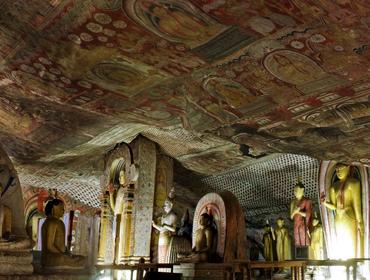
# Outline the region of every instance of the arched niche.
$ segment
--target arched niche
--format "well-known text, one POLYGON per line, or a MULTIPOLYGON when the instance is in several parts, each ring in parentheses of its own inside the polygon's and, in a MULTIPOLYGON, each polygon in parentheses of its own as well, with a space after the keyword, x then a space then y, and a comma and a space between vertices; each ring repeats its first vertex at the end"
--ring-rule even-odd
POLYGON ((24 209, 24 203, 19 179, 16 171, 14 168, 13 164, 8 156, 0 145, 0 183, 2 186, 2 194, 0 199, 0 203, 10 208, 12 212, 12 235, 15 235, 17 239, 21 239, 26 237, 24 209))
POLYGON ((114 262, 117 264, 121 262, 122 256, 122 245, 126 239, 123 233, 124 222, 121 218, 124 206, 124 196, 123 188, 120 188, 120 183, 119 179, 121 171, 124 171, 125 177, 125 182, 129 181, 128 177, 130 168, 133 162, 133 156, 132 151, 128 146, 128 144, 123 143, 121 144, 117 144, 115 148, 106 154, 104 160, 104 172, 101 179, 101 186, 103 199, 101 206, 102 213, 101 217, 100 234, 98 253, 98 264, 111 264, 114 262), (111 195, 108 192, 111 185, 115 190, 111 195), (114 204, 114 210, 112 208, 114 204))
POLYGON ((118 178, 119 180, 119 172, 122 170, 129 170, 133 157, 128 147, 124 144, 125 145, 119 145, 105 156, 104 173, 102 179, 102 184, 103 192, 111 182, 117 188, 119 184, 118 178))
POLYGON ((199 221, 200 217, 203 213, 207 213, 212 216, 214 224, 217 230, 217 241, 217 247, 216 252, 220 260, 226 262, 230 262, 236 259, 246 259, 246 238, 244 214, 237 198, 229 191, 224 191, 219 193, 208 193, 199 200, 195 210, 193 224, 193 248, 195 244, 195 239, 196 231, 200 228, 199 221))
MULTIPOLYGON (((370 244, 369 240, 370 232, 370 228, 369 198, 370 200, 369 191, 369 177, 366 166, 351 166, 351 175, 355 178, 360 181, 361 185, 362 214, 364 226, 364 257, 367 258, 370 256, 370 244)), ((320 208, 325 240, 327 257, 330 258, 335 259, 335 247, 339 245, 335 239, 336 235, 334 221, 334 215, 333 211, 329 210, 321 204, 320 208)), ((319 183, 319 194, 325 194, 328 198, 329 189, 332 184, 337 180, 335 168, 338 163, 335 161, 323 161, 320 166, 319 183)))

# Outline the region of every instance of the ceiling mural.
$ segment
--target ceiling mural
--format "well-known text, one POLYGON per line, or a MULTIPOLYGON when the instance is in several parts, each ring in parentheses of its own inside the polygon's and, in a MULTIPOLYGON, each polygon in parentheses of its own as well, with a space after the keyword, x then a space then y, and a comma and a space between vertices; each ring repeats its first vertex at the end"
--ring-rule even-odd
POLYGON ((274 153, 299 153, 322 159, 334 159, 349 162, 370 163, 370 98, 370 5, 368 1, 307 1, 163 0, 87 0, 81 1, 64 0, 10 1, 0 0, 0 141, 19 164, 54 165, 66 169, 66 162, 71 166, 105 151, 108 147, 103 143, 97 151, 84 148, 96 139, 110 137, 107 132, 118 125, 128 123, 138 128, 137 133, 147 131, 150 127, 165 130, 172 127, 199 137, 216 138, 224 144, 219 150, 181 155, 184 166, 197 172, 209 175, 264 155, 274 153))

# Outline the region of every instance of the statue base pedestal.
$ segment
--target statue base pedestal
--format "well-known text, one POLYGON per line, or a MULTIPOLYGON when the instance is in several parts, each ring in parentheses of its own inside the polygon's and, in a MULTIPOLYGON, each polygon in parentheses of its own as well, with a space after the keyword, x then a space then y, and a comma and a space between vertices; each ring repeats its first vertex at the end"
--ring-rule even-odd
POLYGON ((32 253, 28 250, 19 250, 15 251, 0 251, 0 275, 29 275, 33 273, 32 257, 32 253))
POLYGON ((221 263, 182 263, 179 265, 174 265, 173 270, 174 273, 182 273, 182 280, 202 280, 206 279, 219 280, 230 279, 226 277, 231 274, 231 270, 226 267, 221 263))

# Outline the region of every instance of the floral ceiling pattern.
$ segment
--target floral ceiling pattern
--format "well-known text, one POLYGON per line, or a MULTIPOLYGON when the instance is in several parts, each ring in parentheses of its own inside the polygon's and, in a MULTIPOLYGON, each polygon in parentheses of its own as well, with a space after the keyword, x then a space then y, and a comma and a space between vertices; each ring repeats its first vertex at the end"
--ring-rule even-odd
MULTIPOLYGON (((182 154, 188 168, 193 169, 204 161, 210 168, 199 173, 212 174, 212 163, 226 169, 247 159, 274 153, 298 153, 321 159, 331 159, 369 164, 370 126, 370 1, 328 0, 265 1, 211 0, 65 0, 10 1, 0 0, 0 142, 14 159, 23 164, 36 164, 41 169, 55 165, 60 168, 77 170, 80 165, 72 162, 91 162, 95 155, 104 152, 108 146, 112 128, 128 123, 139 133, 153 126, 159 129, 175 128, 196 135, 195 139, 219 139, 217 151, 199 151, 198 158, 190 148, 191 160, 182 154), (82 149, 98 138, 106 139, 95 149, 82 149)), ((162 138, 162 144, 170 145, 162 138)))

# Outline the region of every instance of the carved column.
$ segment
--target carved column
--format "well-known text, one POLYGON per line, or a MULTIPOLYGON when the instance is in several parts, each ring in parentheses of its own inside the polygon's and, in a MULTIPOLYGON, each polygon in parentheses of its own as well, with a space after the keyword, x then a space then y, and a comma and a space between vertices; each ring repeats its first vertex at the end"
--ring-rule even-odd
POLYGON ((136 162, 138 163, 140 170, 135 192, 135 201, 133 210, 135 219, 134 223, 134 227, 132 232, 133 236, 133 260, 138 261, 142 256, 146 261, 150 261, 150 250, 152 226, 153 212, 156 168, 156 147, 155 143, 139 135, 135 144, 137 157, 136 162))

